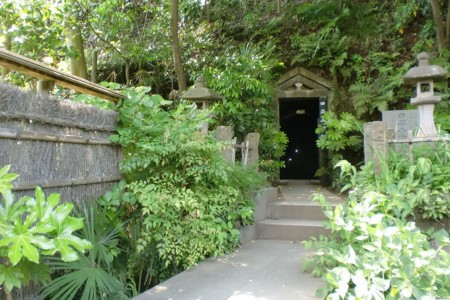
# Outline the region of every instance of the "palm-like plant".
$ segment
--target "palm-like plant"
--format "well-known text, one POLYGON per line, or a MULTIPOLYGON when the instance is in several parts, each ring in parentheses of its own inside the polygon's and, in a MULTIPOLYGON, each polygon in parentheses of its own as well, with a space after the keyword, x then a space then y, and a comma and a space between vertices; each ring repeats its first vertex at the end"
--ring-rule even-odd
POLYGON ((49 265, 59 276, 52 280, 43 290, 41 294, 41 298, 60 299, 79 299, 83 300, 102 299, 128 299, 125 294, 124 281, 119 279, 125 277, 119 272, 126 270, 126 266, 120 267, 114 266, 117 257, 123 250, 120 242, 124 239, 121 235, 124 224, 120 222, 118 212, 115 217, 109 217, 104 208, 94 202, 88 205, 83 205, 80 213, 85 219, 85 226, 81 234, 84 238, 92 243, 93 247, 86 255, 81 257, 78 261, 70 263, 64 262, 56 258, 50 260, 49 265))

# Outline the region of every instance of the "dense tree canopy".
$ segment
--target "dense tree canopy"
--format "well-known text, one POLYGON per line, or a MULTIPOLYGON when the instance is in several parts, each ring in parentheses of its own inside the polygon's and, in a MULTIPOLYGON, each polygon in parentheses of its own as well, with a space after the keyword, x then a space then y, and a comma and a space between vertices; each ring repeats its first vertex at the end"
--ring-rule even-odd
MULTIPOLYGON (((337 0, 188 0, 170 1, 108 0, 104 1, 78 0, 4 0, 0 8, 0 43, 4 47, 59 68, 69 70, 72 60, 72 71, 78 74, 74 66, 86 65, 86 70, 94 81, 108 81, 130 86, 152 86, 152 92, 174 99, 178 96, 180 74, 185 73, 188 87, 200 73, 207 75, 211 85, 227 96, 222 109, 223 120, 239 126, 246 122, 236 120, 238 114, 247 115, 246 108, 270 102, 270 89, 262 98, 259 89, 248 81, 239 81, 240 76, 247 76, 270 86, 280 73, 296 65, 305 66, 334 82, 331 98, 334 111, 350 111, 360 118, 374 118, 380 110, 406 107, 412 92, 402 86, 402 76, 415 62, 415 56, 422 51, 431 52, 436 61, 448 69, 450 46, 450 0, 367 0, 363 1, 337 0), (174 55, 173 47, 176 38, 180 54, 174 55), (173 12, 174 5, 178 5, 178 15, 173 12), (177 67, 181 63, 183 70, 177 67)), ((6 79, 22 84, 28 80, 17 74, 2 72, 6 79)), ((443 102, 437 113, 446 114, 448 100, 443 102)), ((244 130, 261 129, 261 124, 246 125, 244 130)), ((449 93, 441 88, 445 101, 449 93)))
MULTIPOLYGON (((445 58, 449 49, 449 0, 349 1, 317 0, 313 1, 293 0, 262 1, 248 0, 179 0, 172 3, 179 3, 179 35, 183 62, 187 64, 189 82, 193 82, 192 76, 213 63, 215 57, 228 55, 238 44, 274 45, 273 56, 277 57, 288 67, 295 64, 300 64, 317 69, 326 76, 348 85, 360 82, 370 84, 379 79, 379 73, 390 67, 397 68, 412 60, 419 51, 439 52, 445 58)), ((177 88, 172 58, 170 23, 171 17, 170 2, 157 0, 146 1, 116 0, 99 1, 77 0, 54 1, 26 0, 19 1, 7 0, 2 2, 0 9, 2 46, 62 68, 66 68, 63 63, 69 57, 80 57, 82 49, 70 42, 76 30, 80 30, 89 71, 92 72, 93 58, 98 58, 99 79, 135 85, 153 85, 155 92, 166 93, 177 88)))

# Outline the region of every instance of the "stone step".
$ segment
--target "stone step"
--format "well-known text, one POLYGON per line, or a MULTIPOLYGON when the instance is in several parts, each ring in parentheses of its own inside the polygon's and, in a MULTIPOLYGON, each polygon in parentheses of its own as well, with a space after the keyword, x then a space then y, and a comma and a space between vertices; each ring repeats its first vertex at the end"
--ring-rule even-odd
POLYGON ((321 235, 327 235, 331 232, 323 227, 323 222, 319 220, 309 220, 287 219, 266 219, 256 223, 256 234, 258 239, 281 240, 286 240, 297 241, 306 240, 313 236, 318 237, 321 235))
POLYGON ((326 219, 321 207, 316 203, 309 201, 276 201, 269 203, 269 219, 290 219, 313 220, 324 220, 326 219))

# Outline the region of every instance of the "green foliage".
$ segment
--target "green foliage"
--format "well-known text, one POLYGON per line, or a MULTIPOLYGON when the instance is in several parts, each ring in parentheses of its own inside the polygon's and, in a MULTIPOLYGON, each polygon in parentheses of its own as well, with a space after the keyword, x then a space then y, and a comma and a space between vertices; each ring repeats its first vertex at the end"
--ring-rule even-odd
POLYGON ((328 299, 348 299, 352 297, 363 299, 400 299, 411 298, 422 299, 426 296, 436 298, 446 298, 450 296, 449 282, 446 267, 450 261, 450 257, 443 247, 450 245, 450 240, 447 232, 443 230, 433 234, 435 248, 424 233, 418 229, 413 222, 408 222, 404 219, 393 217, 389 212, 398 202, 392 203, 389 198, 376 192, 367 192, 360 198, 350 195, 345 204, 325 211, 328 219, 325 225, 333 231, 329 239, 313 240, 306 243, 307 248, 313 246, 316 250, 316 255, 306 267, 315 267, 314 273, 322 276, 327 283, 327 287, 317 292, 319 295, 328 299))
POLYGON ((61 50, 65 40, 60 38, 63 32, 63 13, 64 5, 57 5, 51 1, 43 1, 39 0, 27 1, 19 1, 4 0, 0 9, 0 13, 1 19, 0 24, 0 28, 5 35, 9 35, 12 41, 12 50, 17 53, 24 54, 33 59, 42 59, 46 58, 47 63, 55 64, 59 62, 58 56, 62 55, 61 50))
POLYGON ((370 67, 369 72, 379 72, 378 76, 374 78, 368 78, 360 77, 358 81, 349 87, 350 96, 356 116, 360 118, 364 116, 369 116, 378 111, 385 111, 397 100, 398 94, 397 90, 403 85, 403 76, 411 66, 409 62, 399 67, 395 67, 395 60, 398 54, 378 53, 373 53, 365 59, 370 67))
POLYGON ((250 166, 246 168, 238 165, 232 166, 221 156, 220 151, 224 145, 218 143, 212 135, 202 133, 199 129, 207 119, 207 112, 197 110, 195 105, 187 105, 182 102, 172 109, 167 106, 172 104, 157 95, 147 95, 148 89, 141 88, 127 91, 128 98, 119 107, 120 116, 117 130, 118 134, 111 137, 112 140, 121 144, 124 150, 124 159, 120 165, 128 183, 125 188, 130 195, 117 191, 102 199, 112 207, 118 202, 125 205, 142 226, 136 233, 136 248, 129 261, 129 270, 140 270, 145 276, 135 276, 137 283, 151 284, 150 279, 162 280, 212 255, 217 255, 234 249, 239 239, 238 225, 253 223, 252 192, 255 187, 262 182, 262 178, 250 166), (144 269, 140 264, 146 263, 144 269))
POLYGON ((352 186, 354 190, 363 192, 371 190, 375 190, 387 195, 392 199, 399 199, 403 213, 413 214, 414 210, 424 218, 441 220, 450 216, 450 183, 448 179, 450 175, 449 161, 450 153, 444 142, 440 143, 436 143, 435 146, 426 145, 414 147, 411 159, 405 154, 408 150, 404 148, 403 153, 391 152, 387 160, 381 164, 381 171, 379 175, 375 176, 373 163, 370 163, 363 167, 356 177, 356 182, 352 186))
POLYGON ((79 216, 84 218, 85 225, 80 233, 80 237, 90 242, 93 246, 85 255, 80 257, 79 261, 69 263, 57 258, 50 259, 49 264, 55 275, 53 280, 46 284, 41 295, 42 298, 58 299, 101 299, 114 296, 114 299, 129 299, 125 295, 125 290, 124 283, 126 280, 126 266, 118 264, 118 255, 126 255, 124 246, 120 244, 125 240, 123 233, 125 226, 120 220, 121 215, 117 213, 111 217, 106 207, 94 203, 84 204, 81 211, 77 212, 79 216))
POLYGON ((359 156, 356 153, 362 149, 362 123, 355 117, 352 114, 345 112, 338 117, 331 111, 327 111, 322 115, 322 119, 316 131, 319 137, 317 141, 317 146, 323 150, 327 150, 330 154, 330 166, 319 169, 316 175, 333 174, 333 186, 340 189, 339 182, 336 178, 337 174, 333 173, 332 166, 345 157, 350 157, 354 159, 359 156))
POLYGON ((67 203, 59 204, 60 198, 58 194, 51 194, 47 199, 40 187, 36 187, 35 198, 23 197, 16 201, 11 191, 11 181, 16 178, 17 174, 8 174, 10 166, 5 166, 0 171, 0 192, 2 196, 0 204, 0 259, 1 263, 0 284, 4 285, 6 292, 10 293, 13 288, 19 288, 30 281, 45 282, 49 280, 49 270, 43 262, 43 256, 54 256, 57 252, 61 255, 61 259, 67 262, 73 262, 80 258, 78 252, 83 252, 92 247, 91 243, 72 234, 83 227, 83 219, 70 216, 74 204, 67 203))
POLYGON ((360 149, 362 140, 361 137, 361 122, 349 113, 342 113, 338 119, 333 112, 328 111, 323 114, 322 122, 315 132, 320 135, 320 136, 317 142, 318 147, 322 149, 337 152, 348 148, 356 150, 360 149))
POLYGON ((206 77, 208 86, 216 91, 225 98, 216 104, 213 111, 216 115, 219 124, 233 127, 235 135, 242 140, 248 132, 257 132, 261 134, 260 140, 261 170, 269 174, 270 179, 275 179, 280 165, 280 158, 284 153, 287 143, 286 135, 279 131, 279 127, 275 112, 275 106, 272 88, 272 74, 280 64, 279 60, 275 59, 273 54, 274 44, 270 43, 258 45, 247 44, 239 47, 230 46, 224 50, 222 54, 209 59, 208 64, 202 72, 206 77))
POLYGON ((319 0, 302 4, 292 13, 298 21, 298 29, 291 36, 291 43, 293 63, 298 62, 323 71, 333 80, 333 88, 330 95, 333 110, 338 113, 345 111, 353 111, 358 118, 373 119, 378 111, 382 111, 392 108, 405 108, 412 91, 402 85, 402 77, 415 61, 415 55, 422 51, 433 52, 434 34, 429 1, 347 1, 319 0))
POLYGON ((346 161, 339 162, 342 180, 347 183, 343 189, 351 188, 345 203, 332 207, 322 195, 316 195, 316 200, 323 206, 327 220, 324 226, 332 231, 331 236, 305 241, 305 246, 316 250, 314 257, 305 264, 305 268, 311 269, 315 275, 322 276, 327 283, 327 287, 318 291, 318 295, 330 299, 347 299, 355 297, 361 299, 405 299, 409 298, 422 299, 447 299, 450 295, 450 284, 446 265, 450 264, 450 256, 445 249, 450 245, 450 239, 447 231, 443 230, 426 234, 416 227, 415 223, 410 221, 412 216, 419 214, 426 218, 440 219, 449 216, 450 192, 448 178, 450 178, 449 151, 442 144, 435 148, 419 147, 415 149, 413 161, 392 154, 386 164, 382 165, 381 172, 376 177, 372 164, 368 164, 360 171, 346 161))

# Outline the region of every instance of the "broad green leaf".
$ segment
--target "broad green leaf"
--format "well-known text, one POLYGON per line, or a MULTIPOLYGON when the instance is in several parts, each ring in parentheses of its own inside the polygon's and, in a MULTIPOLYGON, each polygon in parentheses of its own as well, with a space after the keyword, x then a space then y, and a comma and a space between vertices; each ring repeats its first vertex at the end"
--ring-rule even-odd
POLYGON ((315 297, 317 298, 321 298, 322 299, 326 298, 329 293, 329 290, 326 288, 324 287, 320 287, 322 288, 317 289, 315 293, 315 297))
POLYGON ((39 253, 35 247, 31 243, 32 237, 32 233, 25 233, 21 234, 18 234, 12 237, 7 238, 0 240, 0 247, 5 247, 6 245, 8 249, 8 253, 7 255, 12 265, 16 265, 21 260, 23 256, 36 263, 40 262, 39 261, 39 253))
POLYGON ((45 196, 45 195, 40 187, 37 187, 35 191, 35 195, 36 199, 31 199, 28 204, 29 205, 33 207, 38 214, 38 219, 39 217, 42 221, 43 220, 47 219, 55 206, 59 204, 60 198, 59 194, 51 194, 46 201, 45 196))
POLYGON ((356 263, 356 254, 352 247, 349 244, 344 250, 346 254, 346 263, 355 265, 356 263))
POLYGON ((61 252, 61 257, 63 261, 74 261, 78 259, 78 252, 83 252, 88 249, 92 249, 92 245, 89 241, 81 239, 71 234, 67 233, 63 233, 55 238, 55 250, 61 252))
POLYGON ((22 281, 25 277, 20 268, 18 268, 14 266, 8 266, 1 264, 0 267, 0 284, 4 284, 3 285, 6 289, 6 291, 11 292, 13 288, 20 288, 22 285, 22 281))
POLYGON ((355 296, 357 297, 364 298, 364 296, 368 294, 368 283, 364 275, 363 271, 359 270, 358 270, 352 278, 352 280, 355 285, 355 296))
POLYGON ((8 165, 4 166, 4 167, 0 169, 0 177, 5 176, 3 175, 7 174, 10 169, 11 165, 8 165))

